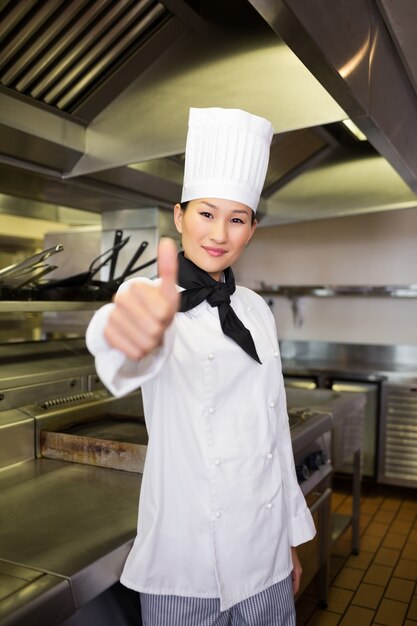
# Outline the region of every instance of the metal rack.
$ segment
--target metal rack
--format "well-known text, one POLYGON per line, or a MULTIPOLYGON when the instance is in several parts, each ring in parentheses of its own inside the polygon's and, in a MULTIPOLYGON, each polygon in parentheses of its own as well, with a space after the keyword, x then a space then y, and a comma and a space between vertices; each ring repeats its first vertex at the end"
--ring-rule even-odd
POLYGON ((39 301, 33 300, 21 301, 17 300, 3 301, 0 300, 0 313, 17 312, 36 312, 59 311, 83 311, 96 310, 106 303, 106 301, 39 301))
POLYGON ((290 300, 293 313, 294 323, 295 327, 301 327, 303 323, 303 317, 301 311, 299 300, 303 297, 325 298, 334 297, 377 297, 411 299, 417 298, 417 284, 406 285, 376 286, 369 286, 365 285, 359 286, 303 285, 267 285, 261 281, 261 287, 255 291, 260 295, 266 297, 282 296, 286 297, 290 300))
POLYGON ((417 298, 417 284, 408 285, 374 286, 366 286, 368 285, 356 286, 306 285, 268 285, 262 282, 260 288, 255 291, 263 296, 285 296, 291 299, 296 299, 302 297, 379 297, 404 298, 417 298))

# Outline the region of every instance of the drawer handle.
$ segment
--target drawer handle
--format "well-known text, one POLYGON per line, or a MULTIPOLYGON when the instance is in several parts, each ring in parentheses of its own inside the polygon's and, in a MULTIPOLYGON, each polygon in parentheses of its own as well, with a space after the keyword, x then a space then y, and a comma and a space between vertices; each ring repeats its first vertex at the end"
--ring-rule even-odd
POLYGON ((310 512, 313 514, 330 496, 332 492, 331 488, 327 488, 321 495, 313 504, 310 508, 310 512))

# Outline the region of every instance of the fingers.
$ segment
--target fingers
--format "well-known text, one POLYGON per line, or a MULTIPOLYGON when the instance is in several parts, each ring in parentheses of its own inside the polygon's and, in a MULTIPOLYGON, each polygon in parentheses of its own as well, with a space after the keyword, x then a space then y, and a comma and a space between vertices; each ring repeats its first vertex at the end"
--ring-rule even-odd
POLYGON ((119 291, 114 299, 115 306, 111 312, 105 332, 105 336, 109 344, 125 353, 131 359, 141 358, 162 344, 164 333, 178 309, 179 297, 176 286, 177 274, 177 249, 174 241, 166 238, 160 241, 158 252, 158 267, 161 280, 159 284, 154 285, 132 280, 123 290, 119 291))
POLYGON ((125 353, 131 359, 137 359, 141 358, 153 350, 161 344, 163 333, 162 326, 151 319, 147 319, 146 313, 139 324, 133 322, 120 307, 116 307, 111 314, 105 332, 105 336, 109 344, 125 353))
POLYGON ((295 596, 298 592, 300 587, 301 576, 301 572, 297 570, 293 570, 292 573, 292 577, 293 593, 295 596))
POLYGON ((158 248, 158 273, 161 280, 160 288, 163 295, 177 308, 179 299, 176 287, 178 270, 177 249, 175 242, 169 238, 165 237, 160 240, 158 248))
POLYGON ((158 306, 161 297, 156 288, 145 285, 138 285, 132 284, 126 292, 119 294, 116 304, 109 316, 105 335, 108 342, 114 347, 120 349, 131 358, 140 358, 161 344, 164 331, 169 321, 169 307, 164 299, 158 306), (151 296, 152 306, 147 302, 151 296), (158 315, 154 314, 155 309, 158 310, 158 315))
POLYGON ((292 560, 293 564, 293 569, 291 575, 292 576, 293 590, 294 596, 299 591, 302 573, 302 568, 296 549, 293 547, 291 547, 292 560))

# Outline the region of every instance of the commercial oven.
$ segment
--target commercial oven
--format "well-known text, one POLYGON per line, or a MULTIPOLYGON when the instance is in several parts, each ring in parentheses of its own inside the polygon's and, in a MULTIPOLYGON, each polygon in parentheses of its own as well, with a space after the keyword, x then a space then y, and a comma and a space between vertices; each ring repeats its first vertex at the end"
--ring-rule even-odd
MULTIPOLYGON (((384 414, 385 406, 385 390, 384 386, 385 376, 370 374, 359 375, 352 373, 344 375, 340 372, 321 371, 316 373, 300 375, 284 373, 284 382, 286 387, 290 388, 310 390, 322 388, 332 389, 337 392, 361 394, 365 397, 361 451, 361 472, 364 477, 376 479, 378 471, 379 416, 384 414)), ((351 475, 353 471, 353 460, 348 460, 336 468, 338 473, 351 475)))
POLYGON ((378 481, 383 483, 408 487, 417 487, 417 379, 403 376, 394 381, 389 381, 386 386, 386 403, 387 409, 381 422, 380 435, 378 475, 378 481))

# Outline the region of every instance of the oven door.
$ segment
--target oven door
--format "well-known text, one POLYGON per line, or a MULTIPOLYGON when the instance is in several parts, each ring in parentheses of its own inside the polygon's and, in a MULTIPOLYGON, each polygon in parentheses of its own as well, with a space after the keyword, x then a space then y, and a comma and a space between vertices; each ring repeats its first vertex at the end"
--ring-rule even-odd
POLYGON ((317 532, 315 537, 310 541, 299 546, 297 550, 303 570, 301 581, 300 589, 295 599, 297 600, 316 575, 318 575, 319 604, 323 606, 327 605, 329 570, 329 562, 331 539, 331 495, 332 491, 330 487, 324 487, 321 489, 317 488, 306 496, 306 500, 312 514, 315 524, 317 532))

